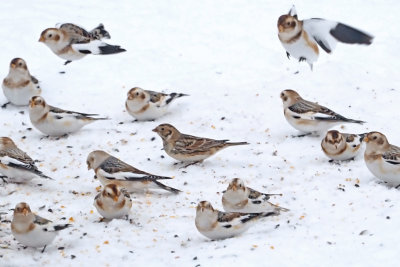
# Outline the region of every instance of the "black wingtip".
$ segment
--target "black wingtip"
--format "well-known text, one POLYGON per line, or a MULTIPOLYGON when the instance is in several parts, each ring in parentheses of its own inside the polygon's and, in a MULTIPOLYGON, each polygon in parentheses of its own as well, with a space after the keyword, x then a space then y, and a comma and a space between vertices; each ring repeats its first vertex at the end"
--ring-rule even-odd
POLYGON ((330 30, 331 35, 339 41, 344 43, 351 44, 364 44, 368 45, 372 44, 372 42, 374 38, 373 36, 361 31, 347 25, 340 23, 338 23, 336 27, 330 30))
POLYGON ((67 228, 73 225, 69 224, 64 224, 62 225, 55 225, 54 228, 55 231, 59 231, 67 228))
POLYGON ((107 45, 99 47, 100 53, 100 54, 104 55, 109 54, 114 54, 124 52, 126 52, 127 51, 119 46, 113 45, 108 45, 107 43, 107 45))

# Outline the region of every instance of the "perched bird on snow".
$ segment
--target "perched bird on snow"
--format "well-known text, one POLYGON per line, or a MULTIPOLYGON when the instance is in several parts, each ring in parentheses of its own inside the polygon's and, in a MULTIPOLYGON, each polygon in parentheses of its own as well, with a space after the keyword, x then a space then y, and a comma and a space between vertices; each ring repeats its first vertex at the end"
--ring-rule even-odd
POLYGON ((246 231, 256 220, 260 218, 279 215, 279 212, 277 211, 262 213, 249 213, 229 212, 225 212, 219 211, 214 209, 211 204, 207 201, 201 201, 198 205, 196 209, 196 213, 195 222, 196 227, 201 234, 213 240, 229 238, 240 234, 246 231))
POLYGON ((334 160, 343 161, 347 160, 354 159, 360 151, 365 134, 355 134, 341 133, 336 130, 328 131, 324 139, 322 139, 321 146, 322 150, 326 156, 334 160))
POLYGON ((234 178, 230 183, 227 189, 223 193, 222 199, 222 203, 223 207, 226 212, 236 212, 255 213, 277 211, 277 212, 284 211, 289 211, 288 209, 280 207, 276 205, 269 202, 271 196, 278 195, 282 194, 267 194, 259 192, 251 188, 245 186, 244 182, 238 178, 234 178))
POLYGON ((168 155, 177 160, 184 162, 201 162, 205 159, 213 155, 217 152, 227 147, 231 146, 244 145, 250 144, 246 142, 227 142, 230 140, 217 140, 206 138, 198 137, 180 133, 175 127, 169 124, 161 124, 152 130, 157 133, 162 138, 164 150, 168 155))
POLYGON ((378 178, 394 186, 400 186, 400 147, 390 144, 387 139, 386 136, 379 132, 371 132, 365 135, 364 141, 366 142, 366 149, 364 154, 364 158, 367 168, 378 178))
POLYGON ((33 247, 44 247, 42 251, 43 252, 48 244, 49 244, 54 240, 58 233, 58 231, 62 230, 70 226, 70 224, 53 224, 52 221, 46 219, 32 213, 30 208, 27 203, 22 202, 17 204, 14 210, 13 219, 11 223, 11 227, 12 233, 16 240, 26 246, 33 247))
POLYGON ((31 122, 34 126, 37 129, 46 135, 53 136, 60 136, 75 132, 79 130, 84 126, 98 120, 108 120, 108 118, 96 118, 92 116, 98 116, 98 114, 90 114, 82 113, 71 111, 64 110, 59 108, 48 105, 42 97, 38 96, 31 97, 29 104, 29 114, 31 122))
POLYGON ((90 32, 76 25, 69 23, 65 23, 56 28, 48 28, 42 32, 39 41, 44 43, 46 45, 58 56, 66 60, 65 65, 75 60, 79 60, 88 54, 100 55, 113 54, 127 51, 126 50, 117 45, 110 45, 101 41, 103 38, 110 39, 110 35, 104 28, 103 24, 101 24, 90 32))
POLYGON ((147 191, 149 189, 161 189, 169 191, 173 193, 178 193, 182 191, 171 187, 169 187, 157 181, 161 179, 172 179, 171 177, 159 176, 142 171, 126 163, 103 151, 97 150, 90 153, 87 158, 87 165, 89 170, 93 169, 100 182, 105 186, 110 183, 115 184, 125 189, 129 192, 147 191))
POLYGON ((120 218, 124 216, 128 216, 130 210, 132 206, 132 201, 129 194, 124 190, 126 189, 122 188, 115 184, 111 183, 106 185, 102 191, 95 197, 94 204, 97 210, 104 218, 109 219, 120 218))
POLYGON ((356 123, 361 124, 365 123, 364 121, 349 119, 321 105, 305 100, 294 90, 285 90, 281 92, 280 96, 283 102, 284 112, 285 117, 289 124, 299 131, 306 133, 314 133, 323 132, 338 124, 345 123, 356 123))
POLYGON ((294 5, 287 14, 280 16, 277 23, 278 29, 278 36, 281 43, 285 49, 288 58, 292 56, 300 61, 306 61, 312 69, 314 61, 317 61, 319 54, 319 45, 326 53, 331 53, 338 41, 343 43, 352 44, 361 44, 370 45, 374 37, 364 32, 339 22, 331 21, 319 18, 314 18, 303 20, 299 20, 294 5))
POLYGON ((28 105, 30 100, 32 96, 36 96, 41 94, 41 89, 39 85, 39 81, 35 77, 31 75, 28 69, 26 62, 21 58, 15 58, 11 61, 8 75, 4 79, 2 84, 3 92, 5 96, 12 104, 20 106, 28 105))
POLYGON ((34 178, 40 178, 53 179, 39 171, 32 158, 27 155, 26 153, 19 149, 11 139, 7 137, 0 137, 0 173, 6 176, 8 182, 22 183, 27 182, 34 178))
POLYGON ((127 110, 129 114, 138 120, 154 120, 164 115, 167 111, 170 103, 177 98, 188 95, 184 94, 178 93, 173 93, 167 94, 148 90, 144 90, 138 87, 133 87, 135 88, 130 89, 127 95, 127 99, 125 105, 127 110))

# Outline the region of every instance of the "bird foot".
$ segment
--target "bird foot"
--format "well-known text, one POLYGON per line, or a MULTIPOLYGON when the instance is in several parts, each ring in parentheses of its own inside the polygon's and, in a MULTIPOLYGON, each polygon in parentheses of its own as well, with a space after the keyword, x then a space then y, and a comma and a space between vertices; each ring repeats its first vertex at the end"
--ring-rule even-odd
POLYGON ((308 60, 304 57, 300 57, 298 61, 300 62, 308 60))
POLYGON ((288 52, 286 52, 287 57, 290 61, 290 53, 288 52))
POLYGON ((8 183, 7 179, 6 181, 7 176, 0 176, 0 178, 3 182, 4 183, 8 183))
POLYGON ((184 169, 192 165, 193 165, 203 162, 201 161, 194 161, 196 162, 192 162, 179 168, 180 169, 184 169))
POLYGON ((66 65, 72 62, 71 60, 68 60, 63 64, 66 65))
POLYGON ((303 137, 312 135, 312 133, 307 133, 303 134, 297 135, 292 135, 292 138, 302 138, 303 137))
POLYGON ((9 104, 11 104, 11 102, 8 102, 4 104, 0 107, 3 109, 6 109, 9 104))

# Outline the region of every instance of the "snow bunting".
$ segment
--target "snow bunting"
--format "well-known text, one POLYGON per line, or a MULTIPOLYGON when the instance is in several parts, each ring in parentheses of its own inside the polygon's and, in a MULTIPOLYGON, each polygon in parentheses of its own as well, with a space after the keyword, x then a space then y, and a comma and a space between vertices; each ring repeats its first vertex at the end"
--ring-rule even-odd
POLYGON ((217 140, 193 136, 185 134, 180 133, 175 127, 169 124, 161 124, 152 130, 157 133, 162 138, 164 150, 168 155, 177 160, 184 162, 200 162, 209 157, 213 155, 217 152, 227 147, 231 146, 244 145, 250 144, 246 142, 227 142, 230 140, 217 140))
POLYGON ((14 210, 13 218, 11 223, 11 227, 12 233, 16 240, 26 246, 33 247, 44 247, 42 251, 43 252, 48 244, 50 244, 54 240, 58 233, 58 231, 62 230, 70 226, 70 224, 62 224, 56 225, 52 223, 52 221, 46 219, 32 213, 30 208, 27 203, 22 202, 17 204, 14 210))
POLYGON ((395 146, 390 144, 387 139, 386 136, 379 132, 369 132, 364 139, 366 143, 366 149, 364 154, 364 158, 366 165, 371 172, 378 178, 392 185, 396 186, 400 186, 400 147, 395 146))
POLYGON ((8 178, 7 181, 9 182, 22 183, 27 182, 34 178, 39 177, 43 178, 52 179, 39 171, 32 158, 29 157, 26 153, 19 149, 11 139, 7 137, 0 137, 0 172, 8 178))
POLYGON ((343 161, 347 160, 354 159, 360 151, 365 134, 355 134, 341 133, 335 130, 330 130, 332 131, 328 131, 324 139, 322 139, 321 146, 322 150, 326 156, 333 160, 343 161))
POLYGON ((278 211, 269 212, 265 213, 250 213, 228 212, 224 212, 216 210, 212 207, 211 203, 207 201, 201 201, 198 205, 196 209, 196 213, 195 222, 196 227, 201 234, 213 240, 229 238, 240 234, 244 232, 259 218, 272 216, 279 215, 278 211))
POLYGON ((270 197, 276 195, 282 195, 280 194, 267 194, 259 192, 251 188, 245 186, 244 182, 238 178, 234 178, 230 183, 226 191, 223 192, 222 200, 222 204, 225 211, 230 212, 236 212, 255 213, 277 211, 289 211, 288 209, 280 207, 276 205, 269 202, 270 197))
POLYGON ((75 132, 79 130, 84 126, 95 121, 100 120, 108 120, 108 118, 95 118, 91 116, 98 116, 98 114, 88 114, 71 111, 64 110, 59 108, 48 105, 42 97, 38 96, 31 97, 29 104, 29 114, 31 122, 34 126, 37 129, 46 135, 53 136, 60 136, 75 132))
POLYGON ((26 62, 21 58, 15 58, 11 61, 8 75, 4 79, 2 85, 4 95, 12 104, 20 106, 28 105, 30 100, 32 96, 41 95, 41 89, 39 85, 39 81, 35 77, 31 75, 28 69, 26 62))
POLYGON ((66 60, 65 65, 75 60, 79 60, 88 54, 100 55, 120 53, 127 50, 115 45, 110 45, 101 41, 101 40, 105 38, 109 39, 110 37, 109 33, 105 30, 103 25, 101 24, 90 32, 76 25, 69 23, 59 25, 59 28, 48 28, 42 32, 39 41, 44 43, 46 45, 58 56, 66 60))
POLYGON ((132 201, 129 194, 124 189, 113 183, 108 183, 104 188, 95 198, 94 205, 99 213, 105 218, 108 219, 120 218, 128 215, 130 210, 132 206, 132 201))
POLYGON ((162 116, 166 113, 170 103, 177 98, 188 95, 184 94, 178 93, 173 93, 167 94, 159 92, 144 90, 138 87, 133 87, 135 88, 130 89, 127 95, 127 99, 125 105, 128 112, 133 117, 138 120, 154 120, 162 116))
POLYGON ((295 90, 285 90, 281 92, 280 96, 283 102, 284 111, 284 115, 289 124, 299 131, 306 133, 323 132, 336 125, 342 123, 357 123, 361 124, 366 123, 363 121, 350 119, 346 118, 323 106, 303 99, 295 90))
POLYGON ((132 166, 103 151, 97 150, 90 153, 87 158, 87 165, 89 170, 93 169, 98 179, 104 186, 112 183, 124 188, 129 192, 146 191, 151 188, 156 189, 163 189, 175 193, 181 192, 180 190, 167 186, 157 181, 161 179, 172 179, 171 177, 159 176, 155 175, 139 170, 132 166))
POLYGON ((292 56, 300 61, 306 61, 312 69, 314 61, 317 61, 319 54, 318 44, 326 53, 331 53, 338 41, 343 43, 352 44, 361 44, 370 45, 374 37, 364 32, 339 22, 331 21, 319 18, 314 18, 303 20, 299 20, 294 5, 287 14, 280 16, 277 23, 279 40, 285 49, 288 58, 292 56))

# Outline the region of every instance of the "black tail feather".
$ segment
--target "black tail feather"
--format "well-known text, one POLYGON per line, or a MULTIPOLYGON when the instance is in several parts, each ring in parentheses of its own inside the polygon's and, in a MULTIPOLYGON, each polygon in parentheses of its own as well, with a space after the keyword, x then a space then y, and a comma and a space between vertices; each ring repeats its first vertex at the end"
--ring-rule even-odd
POLYGON ((369 45, 371 44, 374 37, 368 34, 349 26, 341 23, 338 23, 336 27, 330 30, 331 35, 337 39, 338 41, 349 44, 364 44, 369 45))
POLYGON ((163 189, 171 192, 177 194, 183 191, 170 187, 165 185, 157 181, 152 181, 155 183, 160 187, 163 189))
POLYGON ((100 53, 100 54, 104 55, 109 54, 114 54, 119 53, 127 51, 119 46, 115 45, 104 44, 106 45, 99 47, 100 53))

